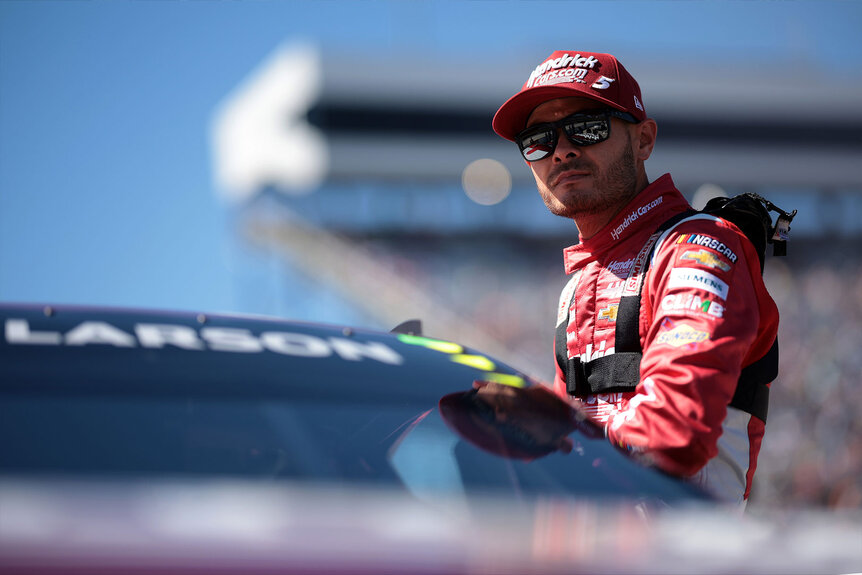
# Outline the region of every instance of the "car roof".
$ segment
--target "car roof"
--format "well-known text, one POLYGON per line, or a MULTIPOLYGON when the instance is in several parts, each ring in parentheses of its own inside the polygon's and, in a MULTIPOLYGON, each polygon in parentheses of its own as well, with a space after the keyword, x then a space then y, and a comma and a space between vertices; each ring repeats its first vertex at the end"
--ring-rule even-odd
POLYGON ((207 393, 257 397, 271 395, 353 401, 372 398, 376 401, 435 400, 445 393, 469 389, 474 379, 490 379, 523 386, 527 379, 508 365, 456 343, 419 336, 254 316, 91 307, 0 304, 0 390, 43 390, 90 393, 207 393))

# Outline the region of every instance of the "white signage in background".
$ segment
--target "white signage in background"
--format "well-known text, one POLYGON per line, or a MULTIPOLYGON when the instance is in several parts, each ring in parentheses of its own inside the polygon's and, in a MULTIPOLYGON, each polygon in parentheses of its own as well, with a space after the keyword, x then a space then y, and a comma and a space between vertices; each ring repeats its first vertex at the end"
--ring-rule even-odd
POLYGON ((319 95, 321 83, 320 59, 316 50, 310 46, 292 44, 281 47, 242 83, 216 110, 212 131, 212 141, 216 184, 219 191, 231 201, 246 201, 263 188, 273 186, 286 193, 307 193, 317 188, 325 177, 328 167, 328 149, 323 135, 305 121, 305 115, 319 95))

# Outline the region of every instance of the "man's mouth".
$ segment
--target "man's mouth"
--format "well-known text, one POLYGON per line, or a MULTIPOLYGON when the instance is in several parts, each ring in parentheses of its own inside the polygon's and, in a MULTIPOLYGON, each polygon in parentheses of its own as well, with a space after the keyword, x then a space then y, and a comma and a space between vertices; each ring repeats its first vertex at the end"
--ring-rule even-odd
POLYGON ((583 170, 567 169, 569 170, 564 170, 554 177, 552 181, 552 187, 555 187, 565 183, 577 181, 589 176, 590 172, 587 170, 583 170))

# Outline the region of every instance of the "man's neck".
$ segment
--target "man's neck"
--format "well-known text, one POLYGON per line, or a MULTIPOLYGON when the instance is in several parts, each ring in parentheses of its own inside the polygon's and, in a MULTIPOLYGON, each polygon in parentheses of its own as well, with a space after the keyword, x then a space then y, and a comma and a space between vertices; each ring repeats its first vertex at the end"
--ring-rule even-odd
POLYGON ((580 238, 583 241, 590 239, 610 222, 638 195, 650 184, 644 173, 639 179, 634 193, 625 200, 617 204, 615 204, 600 212, 588 213, 576 215, 573 219, 578 229, 580 238))
POLYGON ((582 241, 590 239, 596 234, 616 216, 623 207, 620 206, 611 211, 610 210, 599 213, 582 214, 574 217, 573 219, 578 229, 580 238, 582 241))

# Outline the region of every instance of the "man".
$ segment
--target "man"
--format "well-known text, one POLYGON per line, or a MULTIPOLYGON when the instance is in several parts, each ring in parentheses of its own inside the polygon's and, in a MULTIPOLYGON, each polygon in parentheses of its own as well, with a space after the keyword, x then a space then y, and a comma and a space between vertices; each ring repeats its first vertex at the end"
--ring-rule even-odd
POLYGON ((535 178, 540 195, 551 212, 573 220, 579 232, 579 243, 564 250, 565 270, 571 277, 561 296, 557 322, 555 393, 581 405, 604 429, 611 442, 641 454, 666 471, 698 483, 723 500, 743 503, 749 495, 765 425, 765 382, 743 386, 765 355, 775 359, 778 312, 762 281, 759 257, 750 241, 734 225, 713 216, 694 213, 667 173, 650 183, 644 165, 656 144, 657 123, 647 116, 639 85, 618 60, 609 54, 557 50, 536 67, 520 91, 502 105, 493 119, 494 131, 517 144, 535 178))

